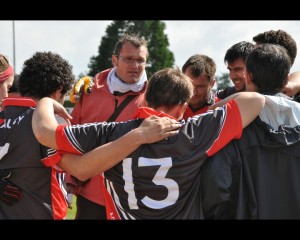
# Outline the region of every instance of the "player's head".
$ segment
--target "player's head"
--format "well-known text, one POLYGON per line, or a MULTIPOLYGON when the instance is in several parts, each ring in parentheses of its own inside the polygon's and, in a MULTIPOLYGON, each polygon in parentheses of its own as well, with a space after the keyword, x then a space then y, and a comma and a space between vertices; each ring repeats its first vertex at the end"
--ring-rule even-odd
POLYGON ((262 44, 256 48, 249 54, 246 65, 247 69, 247 91, 256 91, 262 93, 266 93, 274 94, 280 92, 283 87, 284 87, 288 80, 288 75, 290 71, 291 65, 291 61, 286 49, 281 46, 272 44, 262 44))
POLYGON ((292 66, 294 62, 297 54, 297 45, 295 41, 291 36, 291 35, 286 32, 282 30, 276 30, 278 31, 271 30, 259 34, 253 37, 253 41, 255 41, 256 45, 257 46, 264 43, 276 44, 281 46, 285 48, 287 51, 291 59, 292 66))
POLYGON ((210 98, 212 93, 211 91, 216 81, 215 78, 216 69, 216 65, 213 59, 205 55, 195 54, 188 59, 185 63, 182 68, 182 72, 190 78, 194 87, 194 93, 192 97, 189 102, 189 105, 194 108, 205 106, 210 98))
MULTIPOLYGON (((193 86, 189 77, 184 74, 178 69, 168 68, 155 72, 149 80, 149 84, 146 93, 146 100, 149 107, 156 109, 162 107, 169 109, 180 106, 185 108, 193 93, 193 86)), ((180 116, 176 116, 176 118, 180 118, 180 116)))
POLYGON ((126 34, 120 38, 115 47, 114 54, 112 57, 112 63, 116 70, 116 76, 126 83, 131 84, 138 82, 145 73, 146 62, 148 57, 148 52, 147 41, 143 38, 133 34, 126 34))
POLYGON ((254 49, 255 45, 249 42, 243 41, 233 45, 233 46, 228 49, 226 53, 224 58, 224 62, 227 66, 228 71, 229 69, 229 74, 230 78, 232 81, 237 92, 244 91, 246 88, 245 80, 246 68, 246 60, 249 53, 254 49))
POLYGON ((38 99, 45 97, 51 97, 61 103, 64 101, 64 98, 68 90, 70 90, 74 81, 75 77, 72 72, 72 66, 64 59, 59 55, 55 53, 49 52, 36 52, 32 57, 24 62, 23 68, 21 73, 19 77, 19 90, 21 95, 38 99))

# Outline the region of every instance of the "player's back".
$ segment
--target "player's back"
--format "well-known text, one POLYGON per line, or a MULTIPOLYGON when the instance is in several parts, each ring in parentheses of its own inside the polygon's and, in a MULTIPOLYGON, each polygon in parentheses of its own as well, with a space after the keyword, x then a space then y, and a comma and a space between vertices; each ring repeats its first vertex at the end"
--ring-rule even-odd
MULTIPOLYGON (((231 135, 237 134, 234 122, 230 124, 226 121, 226 112, 220 109, 215 111, 215 115, 211 112, 188 119, 186 123, 181 129, 179 134, 175 136, 157 143, 142 146, 113 168, 105 172, 105 184, 108 191, 112 197, 117 211, 117 216, 110 212, 111 218, 132 219, 198 219, 202 218, 201 196, 200 195, 201 167, 204 162, 213 148, 221 146, 220 141, 228 141, 224 138, 220 139, 219 136, 224 130, 229 131, 231 135)), ((114 138, 121 133, 114 129, 114 138)))
POLYGON ((42 162, 44 156, 46 160, 47 149, 42 147, 36 139, 33 134, 31 122, 34 109, 32 107, 35 103, 31 100, 27 98, 18 98, 17 100, 13 98, 7 98, 4 100, 5 110, 3 113, 3 120, 0 124, 0 143, 1 149, 0 158, 1 162, 0 167, 0 171, 5 170, 11 172, 9 180, 22 189, 23 197, 18 203, 11 206, 0 201, 0 219, 53 219, 51 205, 51 168, 47 168, 42 162))

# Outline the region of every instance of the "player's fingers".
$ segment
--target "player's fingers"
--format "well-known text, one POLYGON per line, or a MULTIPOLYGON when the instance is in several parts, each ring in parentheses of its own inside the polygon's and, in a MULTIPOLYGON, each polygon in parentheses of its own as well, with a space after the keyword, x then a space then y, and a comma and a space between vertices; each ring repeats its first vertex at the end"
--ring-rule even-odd
POLYGON ((171 126, 174 124, 175 124, 175 126, 179 124, 180 124, 177 120, 169 118, 170 117, 162 117, 160 118, 158 117, 157 121, 160 121, 162 125, 171 126))
POLYGON ((67 121, 67 120, 71 120, 72 118, 72 117, 64 107, 63 105, 59 104, 59 103, 54 101, 54 105, 53 103, 54 109, 54 113, 58 115, 67 121))
POLYGON ((62 119, 63 117, 65 121, 66 120, 69 125, 70 121, 71 119, 72 121, 72 116, 65 110, 60 113, 58 115, 62 117, 62 119))
POLYGON ((181 124, 177 122, 173 123, 168 126, 168 131, 177 130, 182 127, 182 124, 181 124))
POLYGON ((166 138, 174 136, 178 134, 179 132, 179 130, 174 130, 172 131, 171 131, 164 133, 165 137, 166 138))

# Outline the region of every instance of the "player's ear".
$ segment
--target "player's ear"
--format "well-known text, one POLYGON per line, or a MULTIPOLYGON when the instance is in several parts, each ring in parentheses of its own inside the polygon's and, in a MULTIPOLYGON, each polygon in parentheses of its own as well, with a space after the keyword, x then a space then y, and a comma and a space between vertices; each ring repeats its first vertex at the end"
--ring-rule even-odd
POLYGON ((290 81, 291 77, 291 76, 292 75, 288 74, 285 79, 284 82, 284 86, 290 81))
POLYGON ((247 71, 245 71, 245 80, 247 85, 248 83, 248 85, 252 83, 252 78, 251 74, 247 71))
POLYGON ((188 105, 188 103, 184 103, 178 106, 178 110, 176 116, 177 114, 176 118, 179 120, 182 119, 183 116, 186 109, 188 105))
POLYGON ((61 92, 63 88, 61 85, 60 88, 53 92, 50 96, 51 98, 61 103, 61 100, 63 96, 62 96, 63 94, 61 92))
POLYGON ((216 79, 213 79, 211 83, 211 88, 213 88, 216 82, 216 79))
POLYGON ((117 65, 118 61, 118 57, 116 55, 112 55, 112 64, 115 68, 117 65))

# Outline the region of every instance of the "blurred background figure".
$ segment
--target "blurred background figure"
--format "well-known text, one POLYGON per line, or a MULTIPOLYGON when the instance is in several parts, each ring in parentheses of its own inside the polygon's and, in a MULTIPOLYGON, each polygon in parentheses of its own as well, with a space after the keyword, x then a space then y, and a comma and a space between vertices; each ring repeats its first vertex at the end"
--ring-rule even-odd
MULTIPOLYGON (((14 79, 14 72, 13 68, 9 63, 8 59, 4 55, 0 53, 0 102, 2 102, 3 98, 8 96, 8 89, 12 86, 14 79)), ((0 108, 1 110, 1 106, 0 104, 0 108)))

